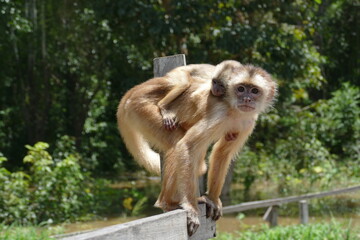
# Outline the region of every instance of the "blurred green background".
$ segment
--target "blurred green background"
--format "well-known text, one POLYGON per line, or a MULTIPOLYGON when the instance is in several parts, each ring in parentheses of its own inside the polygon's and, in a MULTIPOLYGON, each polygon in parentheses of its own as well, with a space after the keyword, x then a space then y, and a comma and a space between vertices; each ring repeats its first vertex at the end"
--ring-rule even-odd
POLYGON ((261 117, 251 138, 231 170, 233 183, 242 189, 238 198, 242 201, 257 198, 262 194, 252 195, 252 190, 261 183, 269 182, 276 186, 275 195, 287 195, 348 185, 359 181, 360 163, 360 2, 356 0, 306 0, 286 1, 244 0, 240 1, 200 0, 100 0, 0 0, 0 221, 8 224, 16 222, 25 223, 58 222, 78 220, 85 216, 112 213, 116 204, 118 213, 138 214, 149 196, 135 187, 110 187, 112 183, 146 176, 129 155, 118 133, 115 115, 118 102, 127 89, 152 77, 152 59, 156 57, 184 53, 188 63, 207 63, 216 64, 227 58, 263 67, 279 82, 279 97, 273 109, 261 117))

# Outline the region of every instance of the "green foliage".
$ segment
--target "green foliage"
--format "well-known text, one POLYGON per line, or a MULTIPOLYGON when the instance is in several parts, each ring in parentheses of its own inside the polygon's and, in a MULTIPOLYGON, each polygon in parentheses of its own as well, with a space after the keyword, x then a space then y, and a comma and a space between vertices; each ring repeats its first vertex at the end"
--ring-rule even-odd
POLYGON ((91 206, 93 198, 90 194, 89 185, 90 179, 85 176, 80 169, 79 160, 75 155, 70 155, 56 162, 47 151, 49 145, 43 142, 39 142, 32 146, 27 145, 28 153, 23 162, 30 164, 30 170, 29 175, 19 171, 11 173, 3 167, 0 170, 1 175, 0 180, 0 204, 0 222, 10 223, 15 222, 22 224, 35 223, 46 221, 50 223, 55 222, 69 220, 73 220, 77 217, 85 214, 91 206))
POLYGON ((37 228, 39 227, 25 226, 21 226, 13 225, 9 226, 0 224, 0 240, 7 240, 11 239, 12 240, 49 240, 54 239, 49 236, 60 234, 61 229, 50 229, 52 230, 37 228))
POLYGON ((319 139, 326 144, 329 149, 334 153, 342 157, 342 162, 346 159, 353 160, 360 159, 360 88, 347 83, 343 83, 342 88, 332 93, 333 97, 327 101, 322 101, 315 107, 318 115, 318 125, 319 139))
POLYGON ((44 223, 48 224, 58 222, 74 221, 80 219, 88 219, 95 215, 106 214, 123 213, 123 215, 137 215, 141 214, 147 201, 147 197, 133 186, 130 188, 119 189, 111 188, 108 180, 91 178, 87 172, 83 171, 80 164, 81 160, 80 154, 75 151, 74 142, 70 137, 64 136, 58 142, 58 146, 55 150, 54 158, 48 153, 49 144, 42 142, 38 142, 34 146, 26 145, 28 153, 24 158, 24 162, 30 165, 30 169, 28 173, 20 171, 14 172, 10 172, 1 165, 8 159, 0 155, 0 222, 7 224, 14 223, 23 225, 44 223))
POLYGON ((217 239, 226 240, 230 240, 234 239, 241 240, 281 240, 285 239, 308 240, 336 240, 340 239, 349 240, 353 240, 358 239, 349 227, 343 226, 339 224, 334 222, 335 223, 323 223, 304 225, 289 226, 283 227, 278 227, 270 229, 265 225, 261 232, 254 232, 250 231, 240 232, 234 235, 232 234, 220 234, 217 239))
POLYGON ((0 222, 10 223, 18 220, 25 223, 32 220, 35 217, 33 211, 29 210, 30 197, 30 193, 28 192, 29 184, 29 176, 23 172, 17 172, 11 173, 1 165, 2 162, 6 161, 6 158, 0 157, 0 222))

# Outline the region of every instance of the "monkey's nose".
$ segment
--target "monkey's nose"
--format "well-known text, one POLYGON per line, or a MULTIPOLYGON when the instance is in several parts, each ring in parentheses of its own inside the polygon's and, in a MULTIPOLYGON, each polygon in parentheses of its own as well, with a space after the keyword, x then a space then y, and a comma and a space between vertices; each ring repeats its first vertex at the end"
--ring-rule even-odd
POLYGON ((249 97, 244 97, 243 100, 244 103, 250 103, 251 102, 251 98, 249 97))

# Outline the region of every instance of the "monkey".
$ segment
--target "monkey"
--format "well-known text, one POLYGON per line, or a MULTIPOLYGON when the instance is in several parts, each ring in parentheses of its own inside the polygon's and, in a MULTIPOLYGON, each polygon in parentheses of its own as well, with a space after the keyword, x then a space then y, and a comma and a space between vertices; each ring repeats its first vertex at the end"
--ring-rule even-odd
POLYGON ((163 122, 165 129, 172 131, 177 127, 176 122, 176 117, 173 112, 168 110, 167 106, 172 102, 180 95, 187 90, 193 81, 204 82, 209 80, 215 68, 215 66, 208 64, 193 64, 179 67, 166 74, 165 78, 169 79, 169 86, 170 84, 174 87, 166 94, 164 98, 160 100, 157 104, 160 110, 161 114, 163 118, 163 122))
POLYGON ((174 87, 166 77, 154 78, 132 88, 121 98, 117 112, 118 128, 127 148, 137 161, 149 171, 160 174, 160 156, 153 148, 164 154, 163 177, 161 191, 155 206, 161 208, 165 211, 181 208, 187 211, 188 232, 190 236, 196 231, 199 225, 198 201, 206 202, 207 216, 215 220, 219 219, 222 214, 222 204, 219 198, 228 168, 231 161, 240 150, 254 129, 258 116, 272 105, 277 91, 277 84, 265 70, 251 65, 239 65, 231 68, 228 64, 219 64, 218 68, 213 71, 212 80, 218 80, 225 85, 224 95, 220 99, 211 92, 212 81, 194 81, 190 74, 173 75, 172 77, 186 77, 191 79, 184 79, 192 83, 180 95, 169 102, 167 108, 175 114, 179 127, 170 132, 163 127, 163 118, 158 104, 174 87), (209 159, 209 167, 206 194, 197 199, 196 195, 198 190, 198 175, 202 173, 201 170, 207 150, 212 143, 214 143, 209 159))
MULTIPOLYGON (((170 111, 165 107, 169 104, 187 89, 190 85, 192 81, 196 81, 201 82, 211 81, 211 93, 215 96, 220 97, 224 95, 226 90, 226 85, 223 78, 213 78, 213 75, 216 69, 222 69, 223 64, 228 68, 241 66, 241 63, 232 60, 223 61, 218 67, 208 64, 193 64, 179 67, 167 74, 166 77, 170 79, 173 85, 173 89, 161 100, 158 103, 163 120, 164 126, 166 129, 172 131, 177 127, 175 114, 171 111, 170 111)), ((228 140, 232 140, 231 135, 230 134, 228 140)), ((222 71, 223 73, 226 71, 222 71)))
POLYGON ((160 176, 160 158, 159 154, 153 151, 150 147, 154 147, 164 153, 184 135, 184 131, 181 127, 170 135, 165 137, 165 133, 162 128, 159 122, 163 122, 167 130, 165 121, 172 121, 175 117, 173 113, 165 109, 168 103, 172 103, 183 91, 185 91, 193 80, 192 76, 197 79, 196 84, 199 85, 208 81, 211 77, 214 65, 206 64, 197 64, 196 66, 191 65, 179 67, 162 77, 152 79, 131 89, 124 95, 119 104, 117 114, 118 127, 120 132, 129 151, 140 165, 144 166, 150 172, 160 176), (154 128, 145 128, 142 134, 138 133, 132 126, 128 128, 124 126, 137 124, 143 128, 145 122, 150 124, 154 128), (131 124, 129 119, 138 119, 144 116, 149 117, 145 121, 135 122, 131 124), (147 137, 147 141, 144 137, 144 132, 147 137), (135 107, 136 111, 132 111, 135 107))

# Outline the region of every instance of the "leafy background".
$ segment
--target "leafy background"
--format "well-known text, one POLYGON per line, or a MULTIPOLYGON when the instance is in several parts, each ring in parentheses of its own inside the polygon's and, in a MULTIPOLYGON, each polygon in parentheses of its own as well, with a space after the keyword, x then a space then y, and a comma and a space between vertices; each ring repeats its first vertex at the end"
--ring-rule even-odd
MULTIPOLYGON (((260 119, 255 131, 233 169, 233 183, 240 183, 245 187, 244 198, 250 199, 250 190, 257 181, 272 181, 278 184, 279 192, 304 191, 310 189, 303 186, 326 188, 335 182, 346 184, 358 181, 360 169, 360 30, 360 2, 356 0, 307 0, 285 1, 246 0, 242 1, 142 0, 137 1, 113 0, 94 1, 69 0, 0 0, 0 106, 0 220, 10 223, 18 219, 31 222, 54 221, 76 218, 85 214, 103 212, 109 204, 104 200, 113 190, 106 188, 109 179, 124 179, 140 169, 131 159, 117 131, 115 113, 119 99, 131 87, 152 77, 152 58, 180 53, 186 54, 188 63, 207 63, 216 64, 225 59, 232 59, 261 66, 272 74, 279 84, 279 98, 273 109, 260 119), (105 204, 103 209, 98 202, 105 204)), ((144 200, 143 194, 126 190, 114 194, 125 201, 120 211, 132 210, 130 199, 144 200)))

